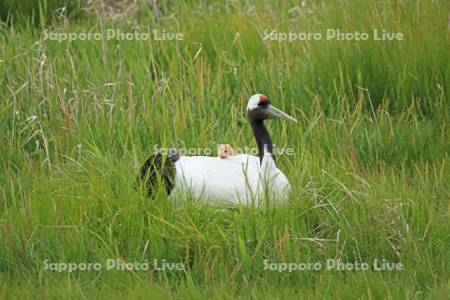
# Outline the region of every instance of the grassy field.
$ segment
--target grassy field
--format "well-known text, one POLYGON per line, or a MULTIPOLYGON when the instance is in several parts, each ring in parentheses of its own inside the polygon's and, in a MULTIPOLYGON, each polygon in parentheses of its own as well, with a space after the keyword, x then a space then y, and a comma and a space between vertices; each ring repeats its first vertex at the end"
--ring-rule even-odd
POLYGON ((140 9, 124 18, 111 19, 100 12, 73 11, 47 20, 49 6, 38 21, 23 21, 0 25, 0 298, 150 298, 177 298, 182 299, 223 298, 412 299, 449 299, 450 289, 450 140, 449 111, 450 41, 448 23, 449 1, 338 1, 276 1, 271 4, 258 1, 197 1, 160 3, 157 18, 146 3, 136 2, 140 9), (155 146, 183 148, 216 148, 216 144, 227 143, 239 148, 256 146, 244 113, 248 96, 258 92, 269 95, 276 106, 297 117, 299 124, 271 121, 269 127, 276 145, 294 149, 294 155, 280 155, 279 164, 292 183, 293 193, 287 205, 252 208, 203 205, 193 199, 186 199, 176 206, 161 192, 150 201, 132 186, 139 167, 155 146), (280 272, 264 269, 264 261, 325 263, 329 258, 348 262, 373 262, 374 258, 404 264, 404 271, 306 271, 280 272), (324 34, 328 28, 372 33, 374 28, 404 33, 404 41, 339 41, 335 40, 289 41, 264 40, 265 33, 316 32, 324 34), (184 271, 134 271, 102 270, 63 272, 46 270, 44 261, 102 263, 111 258, 126 262, 161 261, 184 263, 184 271), (109 28, 129 32, 182 32, 184 40, 174 41, 107 40, 65 41, 44 40, 44 32, 105 33, 109 28))

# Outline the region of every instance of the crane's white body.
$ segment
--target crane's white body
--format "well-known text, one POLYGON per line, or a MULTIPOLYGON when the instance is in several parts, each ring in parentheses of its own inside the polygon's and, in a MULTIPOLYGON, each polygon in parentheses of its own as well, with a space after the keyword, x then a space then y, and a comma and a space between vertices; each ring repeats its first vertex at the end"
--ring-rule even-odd
POLYGON ((254 203, 259 204, 265 196, 272 201, 286 201, 291 188, 288 180, 284 174, 278 169, 270 153, 266 153, 261 163, 259 157, 245 154, 229 156, 223 160, 217 157, 199 156, 181 156, 179 160, 175 163, 176 171, 174 189, 171 195, 188 194, 215 202, 228 202, 236 204, 241 203, 246 205, 254 203))

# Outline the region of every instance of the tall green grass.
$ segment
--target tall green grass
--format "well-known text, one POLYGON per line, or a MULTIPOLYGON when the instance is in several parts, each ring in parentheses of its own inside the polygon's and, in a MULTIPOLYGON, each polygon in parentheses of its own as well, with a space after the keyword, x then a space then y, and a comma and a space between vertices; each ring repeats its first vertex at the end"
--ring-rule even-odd
POLYGON ((37 0, 0 0, 0 21, 5 22, 11 25, 17 25, 21 26, 32 25, 37 25, 44 26, 50 23, 58 17, 71 15, 75 11, 79 11, 79 10, 84 2, 81 0, 37 0))
POLYGON ((311 298, 449 298, 449 212, 449 59, 448 3, 444 1, 392 2, 340 1, 313 2, 279 1, 271 4, 255 1, 209 2, 164 2, 159 6, 163 17, 157 22, 146 3, 135 18, 121 23, 104 19, 100 15, 48 25, 47 30, 58 32, 101 32, 107 29, 183 32, 184 41, 43 41, 43 30, 32 25, 1 27, 0 48, 0 297, 89 298, 93 297, 218 298, 311 298), (150 201, 132 187, 139 166, 155 147, 215 147, 219 142, 239 147, 255 145, 244 112, 248 97, 258 91, 269 95, 274 104, 300 119, 298 126, 271 120, 269 126, 276 145, 294 148, 294 155, 279 157, 280 167, 290 179, 294 191, 288 205, 256 209, 203 205, 190 198, 176 206, 161 193, 150 201), (103 262, 109 257, 131 262, 156 259, 185 263, 187 272, 135 272, 115 271, 60 273, 43 270, 43 259, 58 262, 103 262), (405 264, 405 272, 356 272, 310 271, 283 273, 263 270, 265 258, 275 262, 324 262, 327 258, 370 262, 376 257, 405 264), (328 28, 371 33, 374 27, 404 33, 405 41, 312 41, 283 42, 263 41, 264 29, 282 32, 323 32, 328 28))

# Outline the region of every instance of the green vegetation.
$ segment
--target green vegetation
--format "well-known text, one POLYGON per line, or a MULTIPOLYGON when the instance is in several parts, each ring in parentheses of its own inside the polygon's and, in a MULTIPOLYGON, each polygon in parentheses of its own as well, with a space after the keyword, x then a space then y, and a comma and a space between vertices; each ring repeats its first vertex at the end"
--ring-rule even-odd
POLYGON ((6 22, 10 24, 19 24, 23 26, 25 24, 39 24, 43 26, 59 16, 64 15, 71 14, 75 9, 80 8, 81 0, 77 1, 73 0, 2 0, 0 3, 0 21, 6 22))
MULTIPOLYGON (((156 18, 150 4, 137 2, 141 9, 124 20, 112 20, 98 14, 85 14, 80 18, 55 19, 42 28, 30 20, 21 25, 0 25, 0 287, 0 298, 125 298, 281 298, 449 299, 450 194, 449 57, 448 1, 339 1, 316 2, 278 1, 271 4, 260 1, 187 1, 170 1, 159 5, 160 17, 156 18), (294 188, 288 205, 257 209, 202 205, 190 198, 175 206, 162 192, 150 201, 132 187, 140 165, 155 147, 214 147, 226 142, 235 147, 254 147, 254 140, 244 114, 247 98, 258 91, 269 95, 275 105, 301 120, 298 125, 272 120, 269 125, 275 144, 295 149, 292 156, 283 155, 277 160, 294 188), (91 271, 59 272, 44 270, 44 262, 104 262, 109 258, 130 262, 156 259, 184 263, 187 271, 91 271), (264 270, 264 262, 324 262, 328 259, 340 259, 344 262, 371 262, 377 258, 404 264, 405 271, 307 271, 281 272, 264 270), (404 33, 404 41, 342 41, 330 40, 281 42, 263 39, 266 32, 320 32, 325 36, 326 28, 373 33, 374 28, 404 33), (110 28, 128 32, 182 32, 183 41, 108 40, 62 41, 44 40, 44 32, 105 32, 110 28)), ((11 2, 0 1, 0 8, 11 2)))

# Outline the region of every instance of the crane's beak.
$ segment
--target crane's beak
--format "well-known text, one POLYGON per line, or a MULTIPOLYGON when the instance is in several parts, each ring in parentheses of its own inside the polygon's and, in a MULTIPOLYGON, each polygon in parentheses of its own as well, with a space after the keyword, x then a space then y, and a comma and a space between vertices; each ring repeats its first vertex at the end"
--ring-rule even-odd
POLYGON ((297 123, 298 121, 294 118, 290 116, 284 112, 271 105, 270 105, 265 109, 271 118, 281 118, 286 120, 289 121, 297 123))

